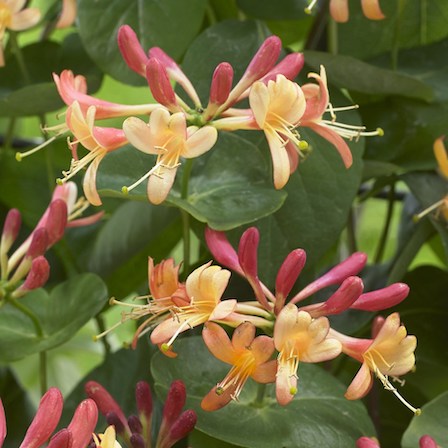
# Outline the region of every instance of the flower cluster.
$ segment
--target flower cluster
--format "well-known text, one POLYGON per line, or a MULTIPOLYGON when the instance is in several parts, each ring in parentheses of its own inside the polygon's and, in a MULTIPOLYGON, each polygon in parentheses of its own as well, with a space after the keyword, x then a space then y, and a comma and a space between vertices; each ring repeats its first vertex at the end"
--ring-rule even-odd
POLYGON ((47 282, 50 272, 50 267, 44 255, 47 250, 62 238, 66 227, 81 226, 93 223, 101 217, 102 212, 86 218, 76 219, 89 205, 83 198, 77 199, 77 185, 71 182, 61 186, 56 187, 49 205, 34 229, 25 241, 9 256, 8 253, 17 239, 21 225, 21 213, 16 209, 11 209, 6 216, 0 243, 0 263, 1 269, 0 292, 0 305, 3 300, 20 298, 28 292, 42 286, 47 282))
POLYGON ((203 105, 193 85, 180 68, 161 48, 153 47, 146 53, 141 46, 135 32, 125 24, 118 31, 118 46, 127 65, 138 74, 146 78, 150 90, 157 103, 137 105, 121 105, 97 99, 87 94, 86 79, 67 70, 53 77, 59 93, 67 107, 64 123, 47 130, 57 131, 57 135, 42 145, 27 152, 17 154, 18 160, 36 151, 67 131, 75 138, 68 143, 72 154, 71 166, 57 182, 62 184, 86 167, 83 192, 91 204, 100 206, 101 200, 96 189, 96 176, 99 164, 107 154, 129 143, 142 152, 156 156, 156 163, 143 176, 131 185, 122 187, 123 193, 127 193, 147 179, 147 196, 152 203, 159 204, 167 198, 182 160, 198 157, 211 149, 217 141, 219 131, 255 130, 263 131, 269 145, 272 160, 274 185, 278 189, 283 188, 298 165, 300 157, 309 145, 300 137, 300 128, 309 128, 330 142, 338 151, 346 168, 352 165, 352 155, 345 139, 357 139, 361 136, 382 135, 381 129, 367 133, 364 127, 337 123, 335 112, 339 109, 331 107, 325 69, 321 67, 320 74, 311 73, 307 76, 315 81, 301 86, 293 81, 303 67, 304 59, 302 53, 291 53, 278 62, 281 51, 281 41, 276 35, 267 38, 252 59, 242 77, 233 87, 233 67, 225 61, 216 66, 211 82, 208 104, 203 105), (98 126, 96 121, 113 117, 126 117, 121 129, 98 126), (173 89, 173 81, 182 88, 191 101, 188 105, 173 89), (80 159, 77 152, 79 142, 89 153, 80 159), (234 107, 245 98, 249 99, 249 109, 234 107), (149 120, 143 120, 134 115, 147 115, 149 120))
POLYGON ((206 241, 217 262, 246 278, 253 290, 255 300, 242 302, 235 299, 222 299, 231 274, 228 270, 208 263, 195 269, 182 284, 178 278, 178 269, 172 260, 166 260, 155 266, 151 258, 149 264, 149 283, 150 293, 145 304, 129 304, 131 311, 123 314, 122 320, 146 318, 137 331, 135 338, 152 329, 151 340, 168 356, 176 356, 172 346, 181 333, 203 324, 202 336, 207 347, 215 357, 232 366, 227 376, 212 389, 202 402, 204 410, 216 410, 237 398, 249 377, 260 383, 275 383, 278 404, 287 405, 298 391, 298 370, 300 362, 313 363, 331 360, 343 353, 361 363, 361 368, 348 388, 345 397, 352 400, 364 397, 370 390, 375 376, 407 406, 417 415, 420 411, 404 400, 388 378, 396 378, 412 370, 415 364, 416 337, 408 336, 397 312, 374 321, 373 339, 359 339, 345 335, 331 328, 328 316, 340 314, 349 308, 374 312, 395 306, 407 297, 409 290, 407 284, 397 283, 376 291, 364 292, 363 282, 357 275, 366 264, 366 254, 355 253, 297 293, 286 302, 306 262, 306 253, 301 249, 294 250, 286 257, 277 274, 274 293, 258 278, 257 255, 259 234, 256 228, 249 228, 240 239, 238 251, 233 248, 224 234, 207 228, 206 241), (300 306, 298 304, 324 288, 339 285, 326 301, 300 306), (231 340, 221 324, 235 328, 231 340), (256 337, 256 327, 266 333, 256 337))
MULTIPOLYGON (((152 444, 152 426, 153 404, 151 391, 148 383, 141 381, 136 384, 135 395, 138 415, 132 415, 127 418, 121 408, 105 388, 98 383, 90 380, 85 386, 86 393, 96 404, 100 413, 104 415, 111 428, 109 434, 105 433, 100 439, 102 441, 108 437, 115 442, 115 433, 122 439, 126 446, 132 447, 151 448, 152 444)), ((191 410, 182 411, 186 401, 186 393, 185 386, 182 381, 177 380, 172 383, 164 404, 162 420, 155 445, 156 448, 170 448, 177 442, 187 436, 193 429, 197 421, 196 413, 191 410)), ((105 445, 112 448, 114 445, 105 445)), ((100 446, 105 448, 104 443, 100 446)))

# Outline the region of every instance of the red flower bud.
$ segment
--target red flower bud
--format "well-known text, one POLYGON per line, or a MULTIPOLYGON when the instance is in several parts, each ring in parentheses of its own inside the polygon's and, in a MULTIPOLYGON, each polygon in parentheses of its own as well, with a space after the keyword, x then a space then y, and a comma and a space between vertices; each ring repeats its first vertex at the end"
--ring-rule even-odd
POLYGON ((357 440, 356 445, 357 448, 380 448, 380 446, 378 443, 378 442, 371 438, 367 437, 362 437, 357 440))
POLYGON ((163 448, 169 448, 173 446, 176 442, 182 439, 188 435, 194 428, 197 421, 197 417, 196 413, 192 410, 187 410, 183 412, 172 426, 169 432, 167 439, 164 441, 163 448))
POLYGON ((155 100, 169 109, 177 108, 176 96, 172 87, 166 70, 162 63, 158 59, 151 57, 146 67, 146 77, 152 94, 155 100))
POLYGON ((143 415, 145 419, 148 420, 151 418, 153 410, 153 403, 152 396, 149 384, 145 381, 141 381, 137 383, 135 391, 136 400, 137 408, 142 419, 143 415))
POLYGON ((233 69, 231 65, 227 62, 223 62, 218 65, 215 70, 213 74, 210 90, 210 97, 209 102, 212 104, 220 105, 224 103, 227 99, 231 90, 232 86, 233 78, 233 69))
POLYGON ((96 426, 98 418, 98 410, 95 402, 91 399, 86 399, 81 402, 76 409, 73 417, 67 429, 72 433, 72 448, 85 448, 89 443, 96 426))
POLYGON ((2 447, 5 438, 7 433, 6 419, 4 409, 1 398, 0 401, 0 448, 2 447))
POLYGON ((18 209, 11 209, 8 213, 5 220, 1 240, 1 253, 6 254, 16 239, 18 235, 21 225, 21 215, 18 209))
POLYGON ((48 440, 58 424, 62 412, 63 404, 63 400, 61 392, 56 388, 50 388, 41 399, 37 412, 32 422, 27 431, 20 448, 37 448, 44 444, 48 440))
POLYGON ((403 283, 396 283, 384 288, 363 294, 352 304, 351 308, 368 311, 378 311, 395 306, 404 300, 409 295, 409 286, 403 283))
POLYGON ((71 432, 67 429, 63 429, 57 433, 51 438, 50 442, 47 447, 48 448, 72 448, 73 438, 71 432))
POLYGON ((419 441, 419 447, 422 448, 439 448, 437 444, 433 438, 428 435, 425 435, 421 437, 419 441))
POLYGON ((244 273, 239 263, 237 252, 235 250, 231 245, 228 240, 225 233, 206 227, 205 230, 205 237, 208 248, 217 262, 222 265, 244 276, 244 273))
POLYGON ((33 259, 43 255, 47 249, 49 245, 49 237, 46 228, 42 227, 43 228, 39 228, 33 232, 31 242, 26 254, 26 257, 33 259))
POLYGON ((117 36, 118 46, 122 56, 128 66, 138 74, 144 77, 146 76, 146 66, 149 59, 142 47, 136 34, 131 27, 127 25, 120 26, 117 36))
POLYGON ((51 202, 49 208, 49 212, 45 227, 48 233, 48 247, 50 247, 62 238, 67 224, 68 216, 67 206, 66 202, 62 199, 56 199, 51 202))

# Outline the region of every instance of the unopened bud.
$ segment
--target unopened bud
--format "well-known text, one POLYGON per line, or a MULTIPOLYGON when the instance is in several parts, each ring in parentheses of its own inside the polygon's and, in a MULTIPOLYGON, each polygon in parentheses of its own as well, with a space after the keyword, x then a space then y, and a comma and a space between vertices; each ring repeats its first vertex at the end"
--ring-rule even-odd
POLYGON ((289 253, 283 262, 278 272, 276 279, 276 308, 278 313, 283 306, 286 298, 292 289, 306 262, 306 252, 301 249, 296 249, 289 253), (279 302, 277 307, 277 301, 279 302))
POLYGON ((6 254, 9 250, 16 239, 18 235, 21 225, 21 215, 18 209, 11 209, 8 213, 5 220, 1 240, 1 253, 6 254))
POLYGON ((29 247, 26 254, 26 257, 33 259, 37 257, 42 256, 46 251, 49 246, 49 236, 46 228, 42 227, 35 230, 32 235, 32 239, 29 247))
POLYGON ((118 404, 104 387, 98 383, 94 381, 90 381, 85 384, 85 391, 90 398, 93 399, 97 406, 100 413, 106 416, 111 412, 114 412, 122 423, 125 428, 127 428, 127 420, 121 408, 118 404))
POLYGON ((431 436, 427 435, 424 435, 420 438, 419 443, 419 448, 439 448, 439 447, 435 441, 431 436))
POLYGON ((7 430, 6 419, 4 409, 1 398, 0 399, 0 447, 4 446, 3 445, 4 439, 6 438, 7 430))
POLYGON ((110 411, 112 412, 107 413, 106 418, 107 424, 110 426, 114 426, 117 433, 120 434, 124 434, 125 432, 125 427, 123 423, 118 416, 115 411, 110 411))
POLYGON ((363 294, 351 305, 351 308, 360 310, 371 311, 380 311, 394 306, 402 302, 409 294, 409 286, 403 283, 396 283, 384 288, 363 294))
POLYGON ((357 440, 356 445, 357 448, 380 448, 380 446, 376 438, 362 437, 357 440))
POLYGON ((196 413, 192 410, 185 410, 179 417, 174 424, 173 424, 169 433, 168 440, 172 443, 166 446, 166 448, 171 447, 175 443, 180 440, 187 436, 194 428, 197 421, 197 417, 196 413))
POLYGON ((244 273, 239 263, 238 257, 237 253, 228 240, 225 233, 206 227, 205 232, 205 239, 208 247, 213 256, 218 263, 244 276, 244 273))
POLYGON ((227 62, 223 62, 218 65, 215 70, 213 74, 210 90, 210 103, 220 105, 224 103, 227 99, 231 90, 232 86, 233 78, 233 69, 231 65, 227 62))
POLYGON ((98 417, 98 410, 95 402, 91 399, 86 399, 81 402, 76 409, 73 417, 67 429, 72 433, 72 448, 83 448, 89 444, 97 423, 98 417))
POLYGON ((179 416, 185 404, 186 398, 186 393, 185 384, 180 380, 175 380, 171 385, 168 394, 166 398, 165 403, 163 410, 163 422, 171 426, 171 425, 179 416))
POLYGON ((62 430, 56 433, 51 439, 47 447, 48 448, 72 448, 73 446, 73 438, 70 430, 66 429, 62 429, 62 430))
POLYGON ((310 284, 296 295, 291 301, 291 303, 296 303, 310 296, 316 292, 328 286, 342 283, 347 278, 358 274, 365 266, 367 259, 367 255, 362 252, 356 252, 342 262, 337 265, 325 274, 310 284))
POLYGON ((144 51, 134 30, 129 25, 124 25, 120 27, 117 37, 118 46, 122 56, 128 66, 139 75, 146 77, 146 66, 149 59, 144 51))
POLYGON ((153 409, 153 403, 152 396, 149 384, 145 381, 141 381, 137 383, 135 391, 136 400, 137 408, 141 419, 143 415, 146 420, 150 420, 152 415, 153 409))
POLYGON ((141 422, 138 416, 134 415, 132 415, 128 417, 128 425, 131 431, 131 433, 136 433, 141 434, 143 429, 142 423, 141 422))
POLYGON ((166 70, 162 63, 157 58, 150 58, 146 68, 146 77, 152 94, 155 100, 162 105, 166 106, 169 109, 177 108, 177 100, 166 70))
POLYGON ((39 288, 45 285, 48 280, 50 272, 50 267, 48 262, 44 256, 39 256, 32 261, 31 268, 26 278, 24 283, 12 294, 13 298, 18 298, 24 295, 29 291, 39 288))
POLYGON ((270 80, 276 81, 277 75, 281 74, 287 78, 287 79, 292 80, 297 77, 304 65, 305 59, 303 53, 292 53, 287 56, 267 73, 260 81, 266 83, 270 80))
POLYGON ((62 393, 56 388, 50 388, 44 395, 41 400, 38 409, 34 418, 26 433, 25 438, 19 448, 37 448, 44 444, 48 440, 55 429, 58 423, 62 413, 63 403, 62 393))
POLYGON ((51 202, 49 208, 49 212, 45 227, 48 233, 48 247, 50 247, 62 238, 67 224, 68 216, 67 205, 65 201, 61 199, 56 199, 51 202))
POLYGON ((145 448, 146 446, 145 441, 141 435, 136 433, 135 433, 131 435, 130 440, 132 448, 145 448))

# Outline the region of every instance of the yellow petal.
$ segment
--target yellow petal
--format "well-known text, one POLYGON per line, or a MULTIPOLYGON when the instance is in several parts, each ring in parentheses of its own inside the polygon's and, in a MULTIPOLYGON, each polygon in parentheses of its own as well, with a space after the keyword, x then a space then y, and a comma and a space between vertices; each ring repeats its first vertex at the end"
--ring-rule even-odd
POLYGON ((448 157, 444 143, 444 137, 442 136, 435 140, 433 147, 434 153, 441 172, 444 177, 448 179, 448 157))

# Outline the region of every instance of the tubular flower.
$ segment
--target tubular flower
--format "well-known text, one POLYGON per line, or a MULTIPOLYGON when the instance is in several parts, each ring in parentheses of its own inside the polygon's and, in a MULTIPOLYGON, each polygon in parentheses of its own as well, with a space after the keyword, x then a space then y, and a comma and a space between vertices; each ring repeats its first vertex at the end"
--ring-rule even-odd
POLYGON ((278 404, 285 405, 289 403, 297 392, 297 372, 300 361, 314 363, 332 359, 338 356, 341 351, 341 344, 337 339, 328 338, 330 327, 328 319, 324 316, 314 320, 306 311, 299 311, 295 305, 289 304, 284 307, 277 318, 274 329, 274 338, 275 348, 279 351, 278 360, 278 369, 276 379, 276 393, 278 404))
POLYGON ((160 323, 154 330, 151 335, 151 341, 155 344, 161 344, 162 352, 168 351, 180 333, 211 320, 221 320, 227 317, 236 307, 237 301, 233 299, 221 301, 221 297, 228 283, 230 276, 230 272, 218 266, 210 266, 210 262, 198 268, 189 275, 186 281, 186 292, 190 300, 190 304, 172 310, 174 315, 160 323))
POLYGON ((157 164, 139 180, 130 187, 123 187, 125 192, 129 191, 144 180, 149 177, 147 191, 149 200, 155 204, 159 204, 165 200, 174 182, 177 169, 180 164, 180 158, 194 158, 208 151, 215 143, 217 139, 217 130, 210 126, 205 126, 199 129, 194 126, 187 127, 186 120, 183 113, 176 113, 171 115, 165 109, 159 108, 152 113, 148 125, 138 118, 130 117, 123 124, 124 131, 130 143, 143 152, 157 155, 157 164))
MULTIPOLYGON (((444 143, 444 136, 437 138, 433 146, 434 153, 438 166, 441 177, 448 181, 448 155, 444 143)), ((437 213, 441 213, 445 220, 448 221, 448 193, 446 196, 432 205, 414 217, 415 220, 418 220, 425 216, 429 213, 436 209, 437 210, 436 215, 437 217, 437 213)))
POLYGON ((406 329, 400 322, 400 317, 398 313, 393 313, 386 319, 373 340, 357 339, 340 334, 334 330, 330 330, 330 335, 340 341, 342 345, 342 352, 362 362, 362 366, 347 390, 345 397, 350 400, 362 398, 368 393, 373 383, 373 373, 380 380, 386 389, 391 391, 410 409, 417 414, 421 412, 405 401, 390 382, 388 376, 400 376, 410 371, 415 366, 415 357, 414 353, 417 341, 415 336, 408 336, 406 329))
POLYGON ((297 168, 298 161, 297 152, 307 146, 305 142, 301 141, 296 127, 301 119, 306 107, 305 97, 300 87, 280 74, 275 81, 268 81, 267 86, 262 82, 253 83, 249 96, 249 100, 252 111, 257 124, 264 132, 268 141, 273 162, 274 184, 277 189, 282 188, 287 182, 291 173, 297 168))
POLYGON ((270 359, 274 351, 274 343, 271 337, 263 335, 255 337, 255 326, 248 322, 240 324, 235 330, 231 342, 224 329, 217 324, 208 321, 203 331, 203 338, 208 348, 216 358, 232 366, 227 376, 210 391, 201 402, 201 406, 204 410, 211 411, 217 410, 228 404, 232 399, 237 400, 244 385, 249 377, 260 383, 274 383, 277 366, 277 362, 270 359))
POLYGON ((22 31, 32 27, 37 24, 41 16, 39 9, 35 8, 24 8, 26 1, 24 0, 2 0, 0 3, 0 66, 4 66, 4 60, 3 47, 2 43, 6 30, 9 29, 13 31, 22 31))
POLYGON ((101 205, 102 203, 96 188, 96 176, 99 164, 106 155, 108 153, 126 144, 127 140, 122 130, 111 128, 98 127, 94 125, 96 110, 96 106, 90 106, 87 110, 86 114, 83 113, 79 103, 75 100, 67 111, 66 121, 69 129, 73 134, 76 140, 69 143, 73 156, 69 170, 62 173, 64 177, 58 180, 59 185, 64 183, 85 167, 89 166, 85 174, 83 184, 84 193, 88 201, 93 205, 101 205), (79 160, 77 154, 77 146, 79 142, 90 152, 86 156, 79 160))
MULTIPOLYGON (((364 126, 349 125, 336 122, 336 117, 335 113, 338 109, 331 106, 329 99, 329 95, 325 68, 321 65, 320 75, 313 73, 309 73, 308 77, 316 80, 319 84, 309 83, 302 86, 302 90, 306 99, 306 109, 299 126, 308 127, 331 143, 338 151, 346 168, 350 167, 353 161, 351 152, 343 137, 350 140, 357 139, 362 136, 368 136, 383 135, 381 128, 371 132, 366 132, 364 126), (331 116, 331 120, 323 119, 323 114, 328 111, 331 116)), ((350 108, 344 107, 339 110, 346 110, 350 108)), ((356 106, 351 107, 356 109, 356 106)))

